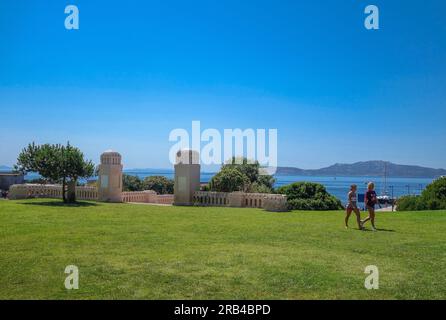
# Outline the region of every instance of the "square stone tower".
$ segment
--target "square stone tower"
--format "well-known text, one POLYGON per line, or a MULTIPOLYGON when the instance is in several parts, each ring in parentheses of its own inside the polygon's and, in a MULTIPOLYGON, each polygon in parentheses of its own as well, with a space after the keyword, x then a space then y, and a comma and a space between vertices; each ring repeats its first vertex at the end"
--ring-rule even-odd
POLYGON ((117 152, 111 150, 107 150, 101 155, 100 159, 101 163, 99 167, 98 192, 98 200, 106 202, 122 202, 122 171, 123 167, 121 163, 121 155, 117 152))
POLYGON ((200 175, 199 152, 191 150, 179 150, 176 157, 175 171, 174 194, 174 205, 183 206, 189 206, 193 205, 193 193, 200 190, 200 175))

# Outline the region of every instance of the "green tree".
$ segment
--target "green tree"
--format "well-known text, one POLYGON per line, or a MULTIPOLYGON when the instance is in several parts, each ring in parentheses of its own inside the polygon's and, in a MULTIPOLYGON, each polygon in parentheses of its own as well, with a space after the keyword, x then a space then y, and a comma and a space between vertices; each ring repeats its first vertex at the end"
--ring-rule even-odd
POLYGON ((230 167, 225 167, 219 172, 214 176, 212 178, 209 184, 211 191, 223 192, 246 191, 250 183, 249 178, 238 170, 234 168, 230 167))
POLYGON ((442 177, 435 180, 430 184, 426 188, 423 192, 421 196, 423 200, 427 205, 427 209, 431 210, 440 209, 446 209, 446 177, 442 177), (436 202, 438 205, 429 206, 430 201, 432 203, 436 202))
POLYGON ((250 183, 252 183, 258 181, 259 175, 260 166, 258 162, 259 161, 250 161, 246 158, 235 157, 231 157, 233 158, 227 163, 222 166, 222 170, 228 168, 232 168, 237 170, 243 174, 249 179, 250 183))
POLYGON ((68 189, 67 202, 76 202, 76 194, 75 189, 78 182, 78 179, 91 177, 94 173, 95 166, 92 161, 84 159, 84 155, 78 148, 74 147, 67 143, 67 146, 62 147, 63 171, 63 176, 67 178, 68 189))
POLYGON ((144 191, 145 190, 151 190, 155 191, 159 194, 173 194, 174 190, 174 181, 163 176, 149 176, 144 179, 142 183, 144 191))
POLYGON ((246 158, 236 157, 232 157, 232 159, 222 166, 221 171, 224 171, 228 169, 235 170, 241 173, 245 177, 243 189, 244 191, 260 193, 272 193, 275 180, 273 176, 265 174, 261 174, 262 169, 258 161, 250 161, 246 158), (246 184, 246 178, 248 182, 246 184))
POLYGON ((276 180, 273 176, 264 174, 265 175, 259 175, 258 178, 257 182, 261 185, 270 190, 270 192, 272 192, 274 188, 274 183, 275 185, 276 180))
POLYGON ((141 191, 143 190, 143 186, 142 182, 140 178, 136 176, 125 174, 123 174, 123 191, 141 191))
POLYGON ((90 161, 84 159, 84 155, 79 149, 72 146, 68 143, 64 146, 60 144, 49 144, 37 145, 33 142, 23 149, 18 157, 15 169, 23 173, 30 172, 37 172, 44 178, 55 182, 62 183, 62 196, 64 202, 72 202, 76 201, 75 190, 76 183, 79 178, 87 178, 93 175, 94 171, 94 164, 90 161), (67 183, 68 185, 68 198, 67 195, 67 183))
MULTIPOLYGON (((45 179, 58 183, 62 182, 63 172, 62 145, 58 144, 54 145, 47 144, 41 145, 37 145, 33 142, 23 149, 19 155, 15 167, 16 170, 23 173, 30 172, 37 172, 45 179)), ((65 183, 62 191, 64 203, 66 201, 65 192, 65 183)))
POLYGON ((261 183, 257 182, 254 182, 249 185, 247 192, 252 193, 272 193, 272 188, 269 187, 261 183))

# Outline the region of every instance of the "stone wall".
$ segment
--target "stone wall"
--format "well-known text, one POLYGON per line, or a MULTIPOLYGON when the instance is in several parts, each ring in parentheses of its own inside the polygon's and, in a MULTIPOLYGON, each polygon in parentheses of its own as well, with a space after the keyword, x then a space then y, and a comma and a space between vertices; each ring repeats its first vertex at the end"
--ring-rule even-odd
POLYGON ((157 195, 157 202, 155 202, 159 204, 172 205, 174 202, 174 195, 172 194, 165 194, 163 195, 157 195))
POLYGON ((156 192, 154 191, 131 191, 127 192, 122 192, 122 202, 134 202, 145 203, 154 202, 154 198, 156 197, 156 192))
MULTIPOLYGON (((17 199, 40 198, 62 198, 62 185, 51 185, 29 184, 19 184, 17 185, 12 185, 9 191, 8 198, 13 200, 17 199)), ((98 195, 96 187, 82 186, 77 186, 76 189, 76 195, 77 199, 84 200, 97 200, 98 195)))
POLYGON ((174 195, 168 194, 162 195, 158 195, 155 191, 149 190, 144 191, 126 192, 122 192, 122 202, 146 203, 148 203, 172 205, 174 200, 174 195))
POLYGON ((195 205, 208 206, 225 206, 229 205, 229 201, 228 197, 229 193, 221 192, 214 192, 196 191, 193 195, 193 201, 195 205))
POLYGON ((258 208, 262 208, 268 211, 274 211, 278 212, 283 211, 287 211, 287 200, 286 196, 278 194, 249 193, 237 192, 228 193, 222 192, 216 192, 196 191, 193 197, 194 201, 194 205, 201 206, 220 206, 237 207, 258 208))
MULTIPOLYGON (((22 184, 11 185, 8 197, 12 200, 35 198, 49 198, 62 199, 62 185, 22 184)), ((172 195, 158 195, 155 191, 149 190, 150 191, 130 192, 122 192, 122 202, 138 202, 145 203, 168 204, 172 205, 174 196, 172 195)), ((98 201, 98 192, 96 187, 86 186, 76 186, 76 198, 80 200, 85 200, 98 201)))

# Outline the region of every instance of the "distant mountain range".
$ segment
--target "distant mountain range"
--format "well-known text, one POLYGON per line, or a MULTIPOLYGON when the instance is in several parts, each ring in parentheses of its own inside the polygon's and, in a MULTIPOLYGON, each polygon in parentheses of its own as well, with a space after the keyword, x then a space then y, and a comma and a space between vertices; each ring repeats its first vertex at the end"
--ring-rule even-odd
POLYGON ((278 167, 275 175, 286 176, 292 175, 309 176, 384 176, 385 169, 388 177, 413 178, 435 178, 446 174, 446 169, 436 169, 411 165, 401 165, 383 161, 366 161, 349 164, 335 164, 331 166, 319 169, 311 169, 309 170, 291 167, 278 167))
MULTIPOLYGON (((319 169, 302 169, 294 167, 278 167, 276 173, 279 176, 364 176, 384 176, 384 170, 386 170, 388 177, 413 178, 435 178, 446 174, 446 169, 436 169, 418 166, 408 165, 400 165, 389 162, 377 160, 378 161, 371 161, 359 162, 351 164, 335 164, 331 166, 319 169)), ((148 168, 144 169, 125 169, 124 173, 157 173, 161 174, 174 173, 173 169, 155 169, 148 168)))
MULTIPOLYGON (((410 165, 402 165, 379 160, 377 161, 371 161, 359 162, 351 164, 335 164, 331 166, 319 169, 302 169, 294 167, 278 167, 276 173, 279 176, 353 176, 384 176, 384 171, 385 169, 388 177, 413 178, 435 178, 441 176, 446 175, 446 170, 410 165)), ((124 173, 137 173, 166 174, 172 174, 174 169, 160 169, 146 168, 144 169, 124 169, 124 173)), ((13 168, 2 165, 0 167, 0 171, 11 171, 13 168)))

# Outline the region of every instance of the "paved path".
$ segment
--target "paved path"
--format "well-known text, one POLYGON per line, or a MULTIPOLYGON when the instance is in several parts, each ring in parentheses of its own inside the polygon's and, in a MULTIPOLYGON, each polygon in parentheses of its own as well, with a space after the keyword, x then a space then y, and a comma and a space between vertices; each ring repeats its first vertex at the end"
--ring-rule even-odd
POLYGON ((164 204, 152 203, 148 203, 142 202, 144 203, 138 202, 127 202, 125 203, 135 204, 144 205, 159 206, 174 206, 171 204, 164 204))
MULTIPOLYGON (((381 212, 392 212, 392 206, 390 206, 388 207, 379 208, 379 207, 374 211, 381 212)), ((394 211, 396 211, 396 207, 394 207, 394 211)))

